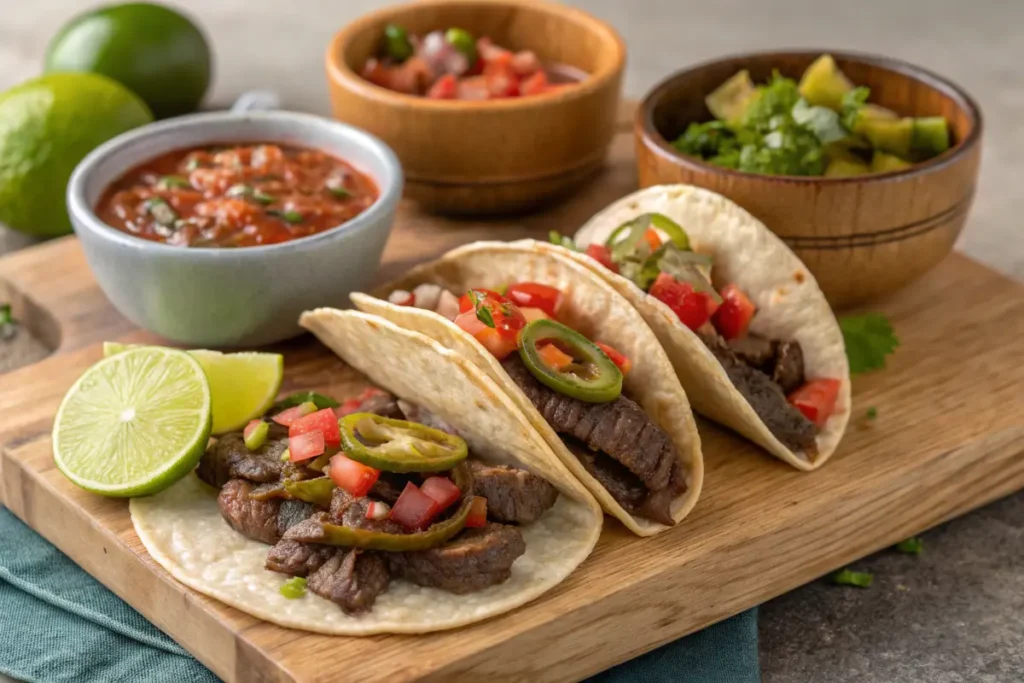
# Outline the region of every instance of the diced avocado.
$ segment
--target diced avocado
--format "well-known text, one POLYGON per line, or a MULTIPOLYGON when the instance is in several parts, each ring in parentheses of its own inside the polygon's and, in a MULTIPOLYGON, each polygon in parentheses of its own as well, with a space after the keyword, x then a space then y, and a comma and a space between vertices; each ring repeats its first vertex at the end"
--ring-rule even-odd
POLYGON ((949 135, 947 122, 945 118, 940 116, 922 117, 913 119, 912 147, 915 153, 925 158, 935 156, 947 150, 949 146, 949 135))
POLYGON ((827 177, 844 177, 862 175, 870 173, 871 169, 867 164, 859 160, 840 158, 833 158, 830 162, 824 174, 827 177))
POLYGON ((881 173, 905 169, 911 167, 911 163, 894 155, 876 150, 873 155, 870 168, 871 173, 881 173))
POLYGON ((879 119, 867 119, 862 122, 860 133, 864 135, 875 149, 905 158, 909 157, 911 149, 914 129, 914 120, 909 117, 895 120, 879 119))
POLYGON ((854 133, 864 135, 863 130, 867 122, 879 120, 896 120, 900 117, 891 110, 877 105, 869 104, 865 104, 857 110, 852 129, 854 133))
POLYGON ((814 61, 803 74, 799 84, 799 92, 811 105, 824 106, 837 111, 841 110, 842 98, 845 93, 853 89, 853 85, 839 69, 831 55, 824 54, 814 61))
POLYGON ((742 70, 724 82, 714 91, 706 97, 705 102, 708 108, 716 119, 727 122, 732 122, 740 120, 749 105, 758 94, 747 70, 742 70))

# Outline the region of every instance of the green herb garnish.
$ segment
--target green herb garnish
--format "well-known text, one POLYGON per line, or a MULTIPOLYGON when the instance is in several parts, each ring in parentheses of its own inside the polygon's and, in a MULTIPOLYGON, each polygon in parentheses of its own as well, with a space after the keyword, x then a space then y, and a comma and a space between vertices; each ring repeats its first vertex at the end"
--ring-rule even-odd
POLYGON ((331 398, 312 391, 304 391, 291 394, 278 401, 270 408, 269 413, 275 413, 307 402, 311 402, 319 409, 340 407, 340 403, 331 398))
POLYGON ((349 190, 342 186, 338 186, 334 187, 327 187, 328 191, 335 197, 341 199, 345 199, 349 198, 353 195, 349 190))
POLYGON ((484 298, 480 293, 473 290, 469 290, 469 295, 473 303, 477 319, 490 328, 497 328, 490 311, 487 307, 482 305, 484 298))
POLYGON ((902 553, 918 555, 923 551, 923 540, 918 537, 911 537, 897 544, 896 549, 902 553))
POLYGON ((860 316, 846 316, 839 319, 850 367, 851 376, 883 368, 886 364, 886 356, 891 355, 900 344, 886 316, 876 313, 870 313, 860 316))
POLYGON ((173 175, 161 176, 156 185, 157 188, 163 190, 174 188, 192 189, 192 187, 189 181, 181 176, 173 175))
POLYGON ((279 590, 281 594, 288 599, 298 599, 304 597, 307 591, 306 587, 307 581, 304 577, 293 577, 282 584, 279 590))
POLYGON ((166 200, 161 197, 152 197, 143 202, 143 209, 148 214, 159 224, 165 227, 173 227, 179 218, 178 214, 174 210, 166 200))
POLYGON ((876 408, 872 406, 867 409, 865 416, 867 420, 876 420, 878 413, 876 408))
POLYGON ((558 231, 550 230, 548 236, 549 241, 554 244, 575 251, 579 251, 579 249, 572 238, 567 236, 561 235, 558 231))
POLYGON ((832 575, 832 583, 839 585, 846 585, 867 588, 871 586, 873 581, 873 575, 870 573, 853 571, 849 569, 844 569, 832 575))
POLYGON ((870 89, 864 86, 859 86, 847 92, 842 96, 840 112, 842 124, 849 130, 853 130, 855 124, 861 109, 866 103, 870 95, 870 89))
POLYGON ((293 210, 268 210, 266 214, 278 217, 290 224, 294 225, 303 222, 304 218, 300 212, 293 210))
POLYGON ((0 339, 9 339, 13 337, 16 331, 16 327, 17 323, 13 316, 11 304, 5 303, 0 305, 0 339))

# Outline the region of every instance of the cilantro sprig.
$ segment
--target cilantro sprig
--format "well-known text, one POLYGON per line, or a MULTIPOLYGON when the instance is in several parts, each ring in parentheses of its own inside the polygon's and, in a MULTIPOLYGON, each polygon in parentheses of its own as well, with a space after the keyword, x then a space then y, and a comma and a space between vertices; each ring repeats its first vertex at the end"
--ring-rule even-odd
POLYGON ((846 316, 838 319, 843 336, 849 363, 851 375, 856 375, 884 368, 886 364, 886 357, 894 352, 900 344, 889 321, 883 314, 870 313, 858 316, 846 316))
POLYGON ((899 552, 907 554, 919 555, 923 550, 923 540, 918 537, 911 537, 897 544, 896 548, 899 552))
POLYGON ((479 292, 470 289, 468 293, 473 303, 476 316, 478 320, 488 327, 493 328, 497 328, 490 310, 483 304, 485 296, 479 292))
POLYGON ((873 582, 873 574, 866 572, 856 572, 847 568, 835 573, 832 577, 832 583, 839 585, 844 585, 853 586, 861 588, 867 588, 871 586, 873 582))
POLYGON ((17 322, 13 317, 11 304, 4 303, 0 305, 0 339, 8 339, 13 337, 16 331, 17 322))

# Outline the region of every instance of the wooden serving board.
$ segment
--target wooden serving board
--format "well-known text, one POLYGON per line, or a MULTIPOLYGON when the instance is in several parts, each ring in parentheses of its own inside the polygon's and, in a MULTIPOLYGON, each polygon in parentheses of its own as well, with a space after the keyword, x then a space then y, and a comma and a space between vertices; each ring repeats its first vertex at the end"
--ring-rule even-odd
MULTIPOLYGON (((117 315, 96 286, 73 237, 0 259, 0 284, 28 295, 60 326, 60 348, 48 359, 0 378, 0 501, 228 681, 429 680, 564 680, 585 677, 762 602, 908 536, 1024 487, 1024 288, 956 253, 923 279, 873 308, 889 316, 903 343, 886 370, 854 379, 854 417, 837 455, 819 472, 801 474, 712 424, 700 424, 707 467, 704 493, 692 514, 676 528, 651 539, 637 539, 610 519, 593 555, 560 586, 525 607, 486 622, 454 631, 420 636, 326 637, 270 625, 183 587, 150 559, 133 531, 126 502, 97 497, 73 487, 53 466, 49 433, 60 398, 84 369, 101 357, 100 340, 156 341, 117 315), (860 418, 871 405, 878 409, 875 421, 860 418)), ((404 206, 385 256, 382 279, 460 243, 483 238, 543 237, 550 228, 570 233, 596 210, 633 187, 632 143, 625 120, 607 169, 571 201, 521 221, 455 222, 426 217, 404 206)), ((344 398, 362 381, 308 336, 279 347, 286 357, 286 391, 309 387, 344 398)))

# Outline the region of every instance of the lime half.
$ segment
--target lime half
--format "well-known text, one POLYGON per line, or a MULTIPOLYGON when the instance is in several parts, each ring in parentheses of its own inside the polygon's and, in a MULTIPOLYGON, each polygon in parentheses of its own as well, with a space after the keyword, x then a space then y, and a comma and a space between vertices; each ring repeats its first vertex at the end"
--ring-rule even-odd
MULTIPOLYGON (((194 350, 187 352, 199 361, 207 376, 212 394, 213 434, 221 434, 242 429, 249 421, 265 414, 272 405, 279 391, 283 378, 283 358, 280 354, 249 352, 226 354, 208 350, 194 350)), ((114 342, 104 342, 104 355, 108 357, 128 349, 142 347, 114 342)))
POLYGON ((85 489, 102 495, 122 497, 153 494, 166 488, 193 469, 203 454, 211 429, 211 395, 205 373, 197 361, 185 352, 159 347, 139 347, 104 359, 87 370, 65 395, 56 417, 53 432, 54 459, 57 466, 72 482, 85 489))

